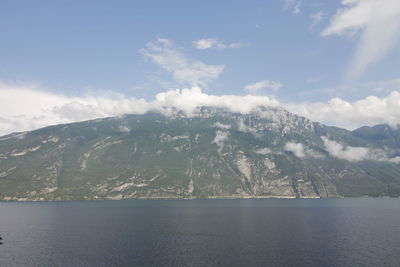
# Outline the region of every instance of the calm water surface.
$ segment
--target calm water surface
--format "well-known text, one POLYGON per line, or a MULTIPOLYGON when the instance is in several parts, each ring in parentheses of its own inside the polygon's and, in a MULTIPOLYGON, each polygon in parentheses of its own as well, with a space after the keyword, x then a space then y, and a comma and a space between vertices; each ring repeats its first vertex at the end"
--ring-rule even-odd
POLYGON ((102 201, 73 202, 13 203, 0 202, 0 233, 5 244, 0 245, 0 266, 245 266, 400 266, 400 199, 346 199, 286 200, 265 199, 261 200, 156 200, 102 201))

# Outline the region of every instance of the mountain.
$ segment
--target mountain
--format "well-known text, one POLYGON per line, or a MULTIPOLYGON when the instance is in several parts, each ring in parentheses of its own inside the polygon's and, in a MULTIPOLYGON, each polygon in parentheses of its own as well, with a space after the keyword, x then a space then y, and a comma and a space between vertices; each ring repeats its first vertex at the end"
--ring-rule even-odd
POLYGON ((385 125, 365 127, 352 131, 323 125, 293 114, 281 108, 259 108, 248 114, 233 113, 221 108, 200 107, 196 113, 189 116, 177 110, 170 110, 167 115, 155 112, 141 115, 129 115, 47 127, 37 130, 0 137, 0 200, 58 200, 91 199, 163 198, 271 197, 325 197, 400 196, 400 131, 385 125))

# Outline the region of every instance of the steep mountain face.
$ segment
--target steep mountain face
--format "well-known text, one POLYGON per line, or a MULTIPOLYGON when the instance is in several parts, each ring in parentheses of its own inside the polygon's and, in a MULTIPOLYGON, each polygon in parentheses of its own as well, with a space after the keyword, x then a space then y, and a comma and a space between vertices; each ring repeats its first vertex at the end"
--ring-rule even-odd
POLYGON ((365 126, 353 131, 354 136, 367 140, 377 145, 382 146, 394 147, 399 148, 400 146, 400 129, 394 129, 387 125, 377 125, 372 127, 365 126))
POLYGON ((292 114, 281 108, 261 108, 249 114, 232 113, 222 109, 202 107, 195 115, 189 117, 177 111, 170 112, 168 116, 157 113, 116 117, 49 127, 25 133, 18 133, 0 137, 0 200, 50 200, 95 199, 158 198, 227 197, 328 197, 351 196, 400 196, 400 132, 387 126, 365 127, 352 132, 343 129, 325 126, 292 114))

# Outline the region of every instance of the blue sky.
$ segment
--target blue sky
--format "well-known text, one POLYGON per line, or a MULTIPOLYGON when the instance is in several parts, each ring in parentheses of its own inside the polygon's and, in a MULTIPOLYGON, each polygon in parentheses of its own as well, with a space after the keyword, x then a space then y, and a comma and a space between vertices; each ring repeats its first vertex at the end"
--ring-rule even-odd
MULTIPOLYGON (((298 113, 326 123, 351 128, 359 125, 355 122, 370 124, 382 122, 398 124, 398 114, 390 121, 384 119, 388 111, 384 111, 381 117, 368 120, 358 117, 340 121, 327 117, 319 117, 311 111, 320 106, 331 108, 338 103, 338 99, 353 106, 371 96, 377 97, 381 103, 393 100, 391 108, 395 110, 398 101, 388 97, 400 90, 400 56, 398 44, 400 7, 398 0, 328 0, 213 1, 38 1, 3 0, 0 4, 0 93, 4 101, 14 99, 18 105, 27 100, 15 99, 17 90, 26 90, 73 99, 85 97, 89 94, 114 98, 117 93, 119 98, 153 100, 155 95, 170 90, 200 86, 204 94, 217 96, 250 94, 275 99, 283 106, 298 113)), ((14 117, 25 116, 27 121, 32 120, 27 114, 7 111, 0 110, 0 133, 29 129, 49 124, 74 120, 49 120, 27 126, 26 122, 13 122, 14 117)), ((95 111, 91 116, 79 118, 84 119, 97 115, 105 116, 110 114, 95 111)), ((357 107, 357 112, 363 113, 363 107, 357 107)))

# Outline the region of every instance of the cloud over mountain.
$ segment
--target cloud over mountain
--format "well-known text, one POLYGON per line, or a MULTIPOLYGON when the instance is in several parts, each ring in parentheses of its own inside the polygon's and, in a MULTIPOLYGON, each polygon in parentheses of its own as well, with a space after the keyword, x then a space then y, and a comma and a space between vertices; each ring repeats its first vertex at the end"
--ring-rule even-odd
POLYGON ((230 95, 225 95, 219 96, 203 93, 201 88, 197 87, 183 89, 169 90, 155 95, 154 99, 149 101, 141 98, 135 98, 113 93, 88 94, 81 96, 72 97, 64 95, 47 92, 41 88, 32 85, 18 86, 6 85, 4 84, 0 86, 0 135, 2 135, 16 131, 23 131, 35 129, 46 126, 56 124, 73 122, 125 114, 142 114, 152 110, 161 112, 167 114, 173 109, 180 110, 191 116, 196 109, 201 106, 222 107, 234 112, 247 113, 259 106, 275 106, 279 104, 278 101, 267 96, 256 96, 248 95, 244 96, 230 95), (25 99, 31 99, 28 104, 25 99))
POLYGON ((285 104, 284 106, 289 110, 295 113, 306 117, 312 120, 328 123, 328 124, 352 129, 365 125, 373 125, 386 123, 394 127, 400 124, 400 92, 396 91, 392 91, 388 96, 384 97, 371 96, 352 102, 344 100, 340 98, 333 98, 326 102, 309 102, 285 104))
POLYGON ((106 92, 93 94, 86 94, 78 96, 68 96, 61 94, 51 93, 40 87, 33 85, 17 85, 0 84, 0 136, 15 131, 23 131, 35 129, 45 126, 126 114, 142 114, 152 110, 167 113, 174 109, 180 110, 191 116, 201 106, 219 107, 226 108, 231 111, 246 114, 260 106, 282 106, 292 112, 316 121, 351 129, 365 125, 373 125, 386 123, 394 127, 400 124, 400 92, 394 91, 385 97, 369 96, 363 99, 352 102, 346 101, 340 98, 334 98, 326 102, 281 103, 276 99, 268 96, 248 95, 214 95, 205 93, 198 87, 170 90, 156 94, 153 100, 130 97, 120 94, 106 92), (29 104, 25 99, 30 99, 29 104))
POLYGON ((400 157, 389 157, 389 152, 381 149, 376 149, 365 147, 346 146, 338 142, 329 139, 323 136, 322 139, 327 150, 332 156, 349 161, 355 162, 364 160, 379 161, 383 162, 400 163, 400 157))

